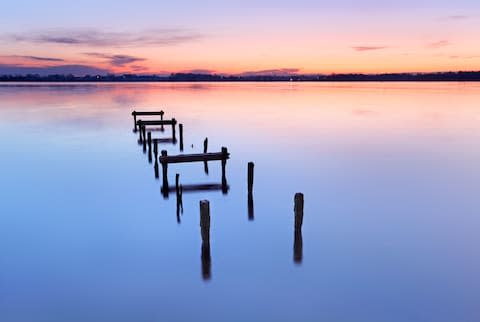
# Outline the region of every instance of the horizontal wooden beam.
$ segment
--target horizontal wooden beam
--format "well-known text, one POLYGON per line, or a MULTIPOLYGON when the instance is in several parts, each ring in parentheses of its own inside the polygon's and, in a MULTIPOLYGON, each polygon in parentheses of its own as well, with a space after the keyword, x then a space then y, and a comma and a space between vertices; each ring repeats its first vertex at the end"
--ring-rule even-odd
POLYGON ((153 116, 160 115, 160 116, 164 115, 164 111, 154 112, 149 111, 141 112, 133 111, 132 114, 132 116, 136 116, 134 115, 141 116, 153 116))
POLYGON ((176 125, 177 123, 178 122, 174 119, 170 120, 150 120, 146 121, 142 120, 137 121, 137 124, 140 126, 148 126, 167 125, 176 125))
POLYGON ((162 151, 162 155, 159 158, 160 163, 164 164, 173 163, 201 162, 208 161, 216 161, 225 160, 229 159, 230 154, 228 152, 226 148, 222 148, 222 152, 214 153, 192 154, 188 154, 172 156, 167 156, 166 151, 162 151))

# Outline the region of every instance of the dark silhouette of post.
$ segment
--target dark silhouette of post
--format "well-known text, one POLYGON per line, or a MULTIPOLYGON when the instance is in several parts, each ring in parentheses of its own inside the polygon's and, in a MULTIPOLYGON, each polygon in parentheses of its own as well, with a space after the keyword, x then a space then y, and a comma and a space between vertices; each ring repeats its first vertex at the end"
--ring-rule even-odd
POLYGON ((153 151, 154 149, 154 157, 155 161, 154 165, 155 177, 157 180, 159 177, 159 172, 158 155, 158 142, 157 140, 153 140, 154 146, 153 151))
MULTIPOLYGON (((208 138, 204 138, 206 139, 204 140, 203 144, 204 150, 203 148, 204 154, 207 153, 208 149, 208 138)), ((208 162, 206 160, 204 163, 204 170, 205 174, 209 174, 208 162)))
MULTIPOLYGON (((164 111, 161 111, 160 114, 160 120, 163 121, 164 111)), ((161 128, 162 133, 164 131, 164 127, 162 123, 161 128)))
POLYGON ((249 161, 248 166, 248 172, 247 176, 248 186, 248 217, 250 221, 254 221, 254 212, 253 193, 254 173, 254 163, 249 161))
POLYGON ((253 192, 254 174, 254 164, 253 162, 249 162, 248 165, 248 192, 251 193, 253 192))
POLYGON ((148 157, 150 164, 152 161, 152 141, 151 132, 149 131, 147 136, 148 150, 148 157))
POLYGON ((172 121, 172 138, 175 143, 176 141, 176 124, 177 122, 175 118, 173 118, 172 121))
POLYGON ((137 132, 138 129, 137 124, 137 114, 136 116, 137 112, 135 111, 132 112, 132 113, 134 120, 134 132, 137 132))
POLYGON ((228 192, 228 188, 226 176, 226 168, 227 158, 226 158, 229 154, 228 155, 228 150, 226 147, 222 147, 221 150, 222 154, 226 157, 221 160, 222 164, 222 190, 223 194, 227 194, 228 192))
POLYGON ((301 265, 303 258, 303 243, 302 230, 304 210, 304 195, 301 193, 296 193, 294 200, 295 226, 294 231, 295 229, 294 238, 294 262, 301 265))
POLYGON ((146 128, 143 124, 141 127, 141 129, 143 137, 142 141, 143 143, 143 151, 145 154, 147 146, 146 132, 146 128))
MULTIPOLYGON (((164 162, 162 162, 162 184, 163 188, 162 189, 164 198, 168 198, 169 193, 168 174, 168 163, 164 162)), ((161 152, 161 156, 163 157, 167 157, 167 152, 166 150, 162 150, 161 152)))
POLYGON ((180 142, 180 151, 183 151, 184 150, 183 133, 183 124, 179 124, 179 128, 180 142))
POLYGON ((211 264, 210 241, 210 205, 208 200, 201 200, 200 203, 200 221, 202 244, 201 252, 202 268, 202 275, 204 280, 208 280, 211 279, 211 264))

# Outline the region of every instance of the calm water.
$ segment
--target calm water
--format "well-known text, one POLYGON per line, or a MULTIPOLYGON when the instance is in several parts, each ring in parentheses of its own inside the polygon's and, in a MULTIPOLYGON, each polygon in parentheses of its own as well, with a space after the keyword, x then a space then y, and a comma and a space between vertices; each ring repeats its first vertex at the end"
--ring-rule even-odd
MULTIPOLYGON (((225 84, 0 84, 1 209, 0 214, 0 322, 131 321, 208 321, 443 322, 476 322, 480 320, 480 197, 480 84, 391 83, 343 84, 225 84), (185 153, 202 152, 204 138, 209 137, 209 151, 218 151, 225 145, 231 153, 226 175, 231 189, 226 196, 219 191, 184 194, 184 213, 177 223, 175 195, 165 201, 160 192, 161 180, 155 180, 153 167, 137 142, 131 112, 135 110, 166 110, 166 118, 174 117, 185 125, 185 153), (199 200, 211 200, 211 279, 206 281, 202 276, 199 200), (305 194, 302 264, 294 263, 293 197, 297 191, 305 194), (254 220, 249 220, 247 197, 247 162, 255 161, 254 220)), ((169 166, 170 184, 178 172, 183 184, 218 183, 221 178, 220 162, 211 162, 206 176, 202 163, 169 166)), ((179 145, 166 144, 159 147, 178 155, 179 145)), ((170 129, 154 133, 154 137, 169 136, 170 129)))

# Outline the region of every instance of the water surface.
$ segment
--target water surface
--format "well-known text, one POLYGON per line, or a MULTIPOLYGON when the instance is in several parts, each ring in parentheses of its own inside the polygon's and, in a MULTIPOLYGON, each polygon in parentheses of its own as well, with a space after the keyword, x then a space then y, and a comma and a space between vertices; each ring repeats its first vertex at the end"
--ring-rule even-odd
MULTIPOLYGON (((5 322, 98 321, 305 321, 471 322, 480 321, 480 233, 480 198, 480 83, 295 83, 29 84, 0 84, 1 209, 0 214, 0 320, 5 322), (225 195, 218 191, 183 194, 184 212, 178 224, 175 195, 164 200, 160 192, 161 180, 155 180, 153 167, 137 142, 138 135, 133 132, 132 110, 165 110, 167 118, 175 117, 185 128, 185 153, 201 153, 205 136, 209 139, 209 151, 218 151, 225 145, 231 153, 226 175, 231 190, 225 195), (205 199, 211 202, 211 279, 203 279, 198 201, 205 199), (302 263, 294 263, 293 197, 297 191, 305 194, 302 263), (249 218, 247 196, 247 162, 255 161, 254 218, 249 218)), ((217 183, 221 180, 220 163, 211 162, 206 176, 202 163, 169 165, 169 182, 179 173, 183 184, 217 183)), ((172 155, 180 153, 178 144, 160 145, 172 155)), ((154 137, 169 137, 169 127, 164 133, 154 132, 154 137)))

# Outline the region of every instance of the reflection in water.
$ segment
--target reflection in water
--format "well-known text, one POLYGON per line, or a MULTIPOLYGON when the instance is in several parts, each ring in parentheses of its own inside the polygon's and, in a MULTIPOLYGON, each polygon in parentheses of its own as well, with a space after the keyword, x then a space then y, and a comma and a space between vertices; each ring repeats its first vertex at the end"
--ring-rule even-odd
POLYGON ((179 178, 180 176, 177 172, 176 177, 176 208, 177 222, 179 223, 181 222, 180 215, 183 214, 183 187, 184 186, 180 185, 179 178))
POLYGON ((251 221, 255 220, 254 219, 254 204, 253 195, 250 191, 248 194, 248 219, 251 221))

